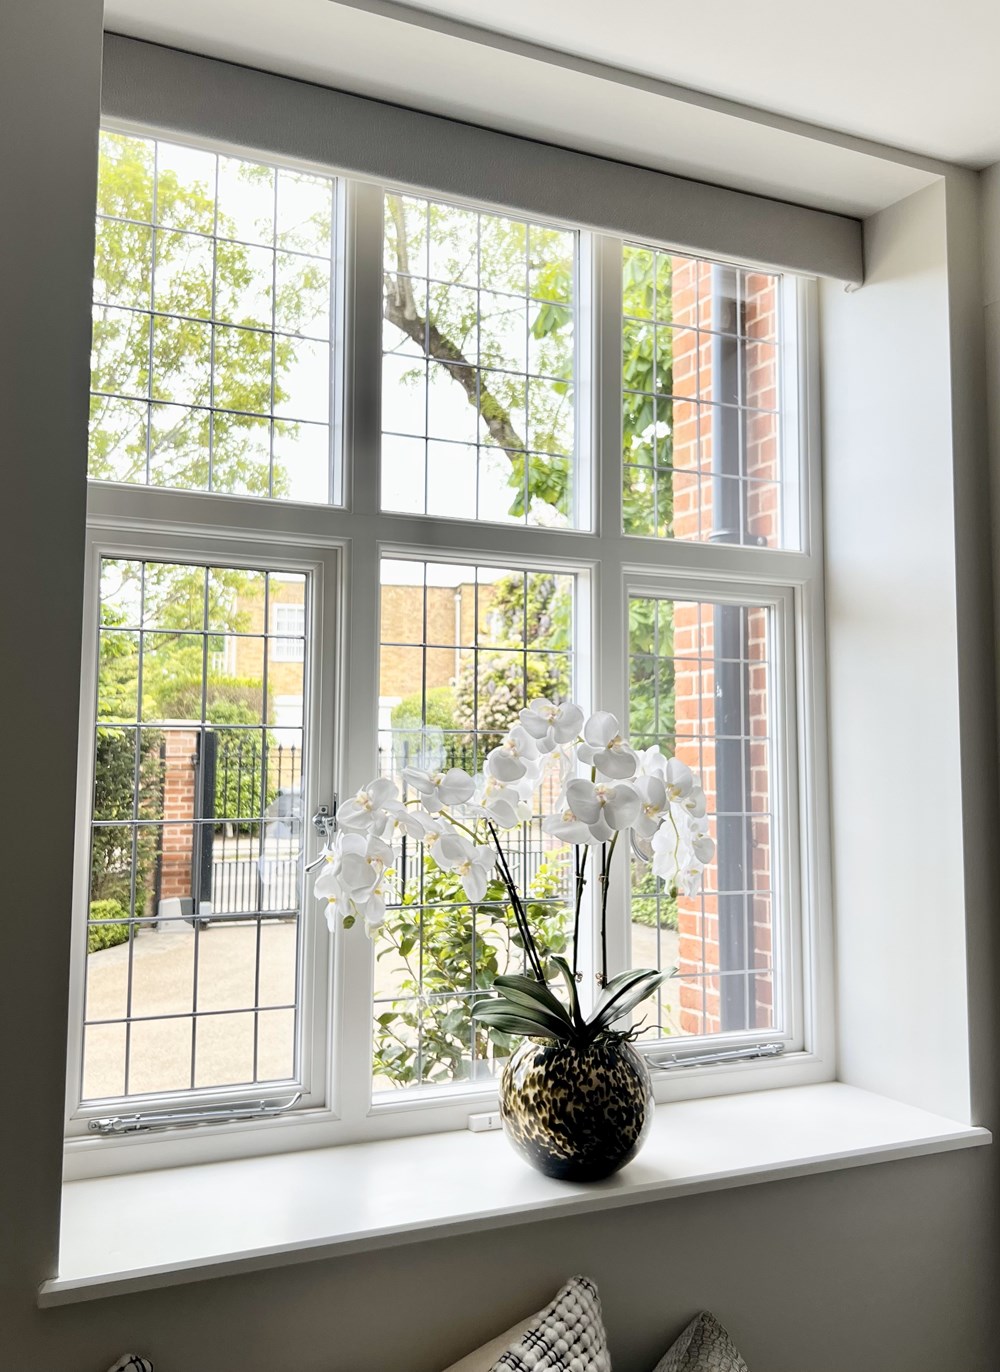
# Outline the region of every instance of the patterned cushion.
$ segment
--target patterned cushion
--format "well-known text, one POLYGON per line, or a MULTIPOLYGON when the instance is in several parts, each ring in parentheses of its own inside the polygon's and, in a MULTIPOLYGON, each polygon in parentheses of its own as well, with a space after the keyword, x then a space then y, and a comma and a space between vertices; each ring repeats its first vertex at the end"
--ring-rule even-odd
POLYGON ((123 1354, 107 1372, 153 1372, 153 1364, 148 1360, 136 1354, 123 1354))
POLYGON ((559 1292, 552 1303, 531 1320, 523 1334, 505 1351, 494 1365, 491 1372, 610 1372, 610 1361, 602 1319, 600 1302, 595 1284, 587 1278, 578 1276, 570 1280, 559 1292))
POLYGON ((702 1312, 689 1324, 657 1365, 653 1372, 748 1372, 747 1366, 724 1327, 708 1312, 702 1312))

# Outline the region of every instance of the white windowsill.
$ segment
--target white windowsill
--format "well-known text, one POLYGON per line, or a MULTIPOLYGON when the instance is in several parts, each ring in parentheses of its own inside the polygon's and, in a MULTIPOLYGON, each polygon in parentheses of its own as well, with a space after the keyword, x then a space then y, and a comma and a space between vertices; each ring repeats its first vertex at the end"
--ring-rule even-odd
POLYGON ((615 1177, 591 1186, 561 1183, 542 1177, 519 1160, 500 1132, 477 1134, 464 1131, 71 1182, 63 1188, 60 1274, 40 1287, 39 1305, 50 1306, 512 1224, 989 1143, 990 1133, 837 1082, 673 1103, 657 1107, 652 1133, 640 1157, 615 1177))

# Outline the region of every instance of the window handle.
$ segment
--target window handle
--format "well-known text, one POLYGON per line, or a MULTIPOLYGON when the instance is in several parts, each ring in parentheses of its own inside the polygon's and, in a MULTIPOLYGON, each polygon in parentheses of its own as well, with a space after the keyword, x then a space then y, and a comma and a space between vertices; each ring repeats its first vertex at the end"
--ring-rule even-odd
MULTIPOLYGON (((337 828, 337 811, 339 798, 335 793, 331 807, 324 803, 320 805, 312 817, 313 827, 323 840, 325 850, 337 828)), ((325 861, 325 851, 321 851, 319 855, 306 865, 305 871, 308 874, 325 861)))

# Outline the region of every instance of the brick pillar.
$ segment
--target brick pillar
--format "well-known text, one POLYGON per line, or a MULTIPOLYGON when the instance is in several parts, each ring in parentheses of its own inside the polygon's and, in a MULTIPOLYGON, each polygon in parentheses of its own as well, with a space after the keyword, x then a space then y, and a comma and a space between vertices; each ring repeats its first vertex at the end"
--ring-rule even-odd
MULTIPOLYGON (((163 731, 163 819, 167 821, 192 820, 195 810, 196 773, 199 732, 197 727, 167 727, 163 731)), ((194 844, 194 823, 164 823, 162 834, 160 900, 192 896, 192 863, 194 844)))

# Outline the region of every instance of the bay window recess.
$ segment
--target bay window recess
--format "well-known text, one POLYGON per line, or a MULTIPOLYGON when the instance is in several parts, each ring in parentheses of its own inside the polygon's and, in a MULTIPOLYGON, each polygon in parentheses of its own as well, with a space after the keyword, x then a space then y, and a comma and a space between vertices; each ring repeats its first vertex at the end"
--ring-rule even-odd
MULTIPOLYGON (((637 859, 615 879, 609 972, 645 965, 678 970, 635 1020, 652 1065, 691 1062, 691 1072, 658 1077, 659 1096, 753 1086, 754 1058, 782 1056, 787 1081, 821 1074, 829 1034, 815 996, 818 905, 811 854, 821 805, 809 763, 823 734, 817 663, 823 629, 809 357, 812 287, 808 280, 419 189, 352 179, 330 167, 112 124, 102 136, 95 293, 88 588, 69 1103, 71 1145, 99 1170, 128 1130, 210 1121, 222 1152, 261 1115, 260 1128, 313 1128, 328 1142, 458 1127, 492 1095, 511 1040, 471 1021, 471 1003, 523 958, 498 882, 477 907, 416 843, 397 839, 395 900, 373 944, 356 928, 330 936, 310 883, 321 840, 310 817, 380 774, 400 780, 405 766, 481 768, 486 753, 534 695, 613 710, 638 746, 678 753, 703 779, 717 852, 697 898, 670 897, 637 859)), ((560 793, 555 774, 538 792, 538 813, 509 837, 508 854, 550 952, 564 948, 573 852, 541 830, 560 793)), ((582 995, 595 990, 597 925, 585 904, 582 995)))

